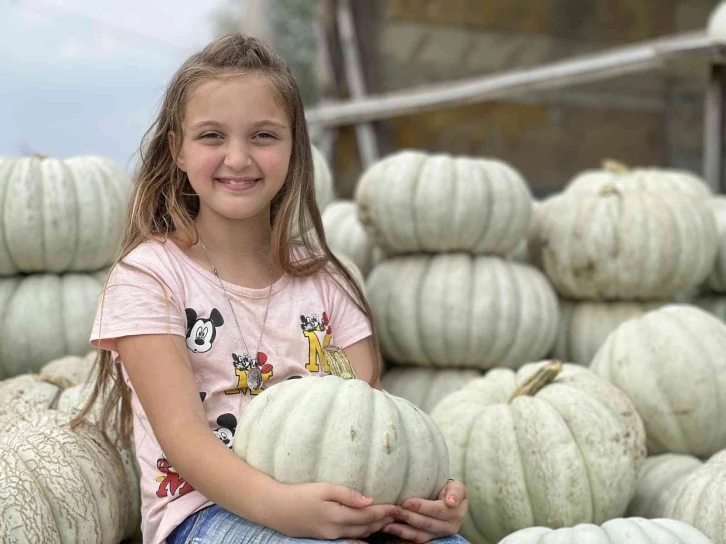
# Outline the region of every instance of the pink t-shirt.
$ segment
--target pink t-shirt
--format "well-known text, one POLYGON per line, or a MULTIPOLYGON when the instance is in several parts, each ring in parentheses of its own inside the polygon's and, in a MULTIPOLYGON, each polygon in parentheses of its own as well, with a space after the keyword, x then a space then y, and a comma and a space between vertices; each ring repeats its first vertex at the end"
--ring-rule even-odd
MULTIPOLYGON (((149 241, 134 249, 124 260, 145 272, 118 265, 112 273, 94 324, 91 343, 113 352, 114 359, 119 362, 115 338, 143 334, 171 334, 185 337, 189 356, 210 428, 229 448, 243 407, 264 390, 282 381, 303 376, 328 374, 323 348, 329 346, 344 348, 371 335, 369 321, 339 285, 324 273, 306 278, 295 278, 286 274, 272 285, 268 314, 257 363, 244 356, 245 349, 227 300, 214 274, 191 259, 172 241, 162 243, 149 241)), ((133 427, 137 455, 141 471, 142 527, 144 544, 162 543, 171 531, 188 516, 211 502, 187 483, 167 461, 138 399, 132 388, 133 427)), ((250 351, 256 348, 267 302, 268 288, 250 289, 224 282, 233 307, 250 351)), ((126 383, 131 386, 124 369, 126 383)))

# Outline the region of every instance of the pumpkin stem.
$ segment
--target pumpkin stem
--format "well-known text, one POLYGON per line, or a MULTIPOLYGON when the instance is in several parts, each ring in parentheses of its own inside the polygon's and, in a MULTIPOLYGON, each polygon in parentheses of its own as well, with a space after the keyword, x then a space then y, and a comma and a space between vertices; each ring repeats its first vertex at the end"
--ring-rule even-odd
POLYGON ((325 351, 331 374, 347 380, 350 379, 357 379, 357 374, 343 350, 337 347, 325 347, 325 351))
POLYGON ((522 384, 516 389, 510 400, 511 403, 517 397, 526 395, 533 396, 550 383, 559 375, 563 368, 562 362, 558 360, 552 360, 542 366, 522 384))
POLYGON ((610 196, 621 196, 621 191, 616 187, 610 184, 606 184, 598 190, 597 196, 605 197, 610 196))
POLYGON ((41 159, 39 160, 44 160, 48 158, 49 157, 47 154, 39 153, 35 153, 31 156, 34 158, 41 159))
POLYGON ((52 384, 58 387, 59 389, 64 390, 72 386, 73 384, 71 381, 64 377, 48 374, 38 374, 38 380, 43 382, 52 384))
POLYGON ((602 163, 602 169, 614 173, 624 175, 630 173, 631 169, 625 164, 619 161, 612 159, 605 159, 602 163))

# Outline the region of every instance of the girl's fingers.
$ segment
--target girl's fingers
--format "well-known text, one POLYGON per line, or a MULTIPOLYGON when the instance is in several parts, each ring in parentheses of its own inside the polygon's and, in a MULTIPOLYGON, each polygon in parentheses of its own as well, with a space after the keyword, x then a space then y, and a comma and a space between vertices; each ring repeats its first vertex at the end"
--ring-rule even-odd
POLYGON ((374 505, 363 508, 351 508, 344 505, 338 505, 339 511, 335 518, 338 525, 345 526, 365 526, 382 523, 385 519, 393 519, 399 509, 393 505, 374 505))
POLYGON ((395 522, 395 518, 389 517, 374 523, 362 525, 353 525, 345 527, 344 528, 340 538, 350 539, 351 538, 364 538, 376 532, 382 531, 383 528, 395 522))
POLYGON ((408 525, 425 533, 439 536, 452 534, 457 532, 458 528, 453 526, 451 522, 454 518, 454 514, 447 512, 450 517, 430 516, 405 510, 406 509, 399 509, 396 515, 397 519, 404 522, 408 525))
POLYGON ((447 506, 451 507, 455 507, 468 497, 466 488, 462 483, 455 480, 449 480, 439 493, 438 499, 444 500, 447 506))
POLYGON ((450 507, 444 500, 438 500, 434 501, 423 499, 407 499, 398 510, 397 517, 399 512, 403 514, 410 513, 417 513, 427 517, 433 518, 446 521, 455 519, 458 509, 450 507))
POLYGON ((438 538, 443 535, 431 534, 420 529, 405 524, 393 523, 383 528, 383 532, 394 535, 402 539, 422 544, 438 538))

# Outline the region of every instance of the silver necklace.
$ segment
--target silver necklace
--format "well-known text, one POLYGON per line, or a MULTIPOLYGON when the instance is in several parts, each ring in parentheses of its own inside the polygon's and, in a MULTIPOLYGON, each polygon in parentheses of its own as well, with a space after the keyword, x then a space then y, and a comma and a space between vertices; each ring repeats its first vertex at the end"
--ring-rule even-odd
POLYGON ((247 356, 256 363, 258 362, 258 354, 264 332, 267 317, 269 308, 273 278, 273 257, 271 252, 269 272, 269 287, 266 308, 263 320, 260 334, 254 356, 254 358, 250 352, 243 335, 235 312, 230 298, 217 270, 210 257, 203 241, 198 232, 197 233, 198 239, 208 261, 217 279, 219 284, 223 291, 228 303, 238 331, 244 345, 247 356))

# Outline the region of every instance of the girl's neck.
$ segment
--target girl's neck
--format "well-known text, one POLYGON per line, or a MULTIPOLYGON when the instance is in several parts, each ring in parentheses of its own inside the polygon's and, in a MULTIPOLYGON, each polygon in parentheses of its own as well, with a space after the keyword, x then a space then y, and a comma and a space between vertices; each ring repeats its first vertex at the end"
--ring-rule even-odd
MULTIPOLYGON (((271 227, 268 212, 247 220, 231 221, 212 214, 205 214, 201 211, 196 220, 196 229, 206 248, 206 253, 199 243, 185 250, 188 256, 205 268, 210 268, 209 259, 217 269, 221 279, 234 284, 251 288, 264 288, 270 284, 270 260, 273 259, 271 244, 271 227)), ((278 260, 274 259, 272 265, 272 282, 276 281, 282 276, 283 272, 278 260)))
POLYGON ((269 209, 267 212, 246 220, 229 220, 210 214, 205 214, 201 210, 195 222, 198 234, 203 240, 208 250, 213 251, 225 260, 236 259, 246 260, 250 258, 256 259, 269 257, 271 249, 271 230, 269 209))

